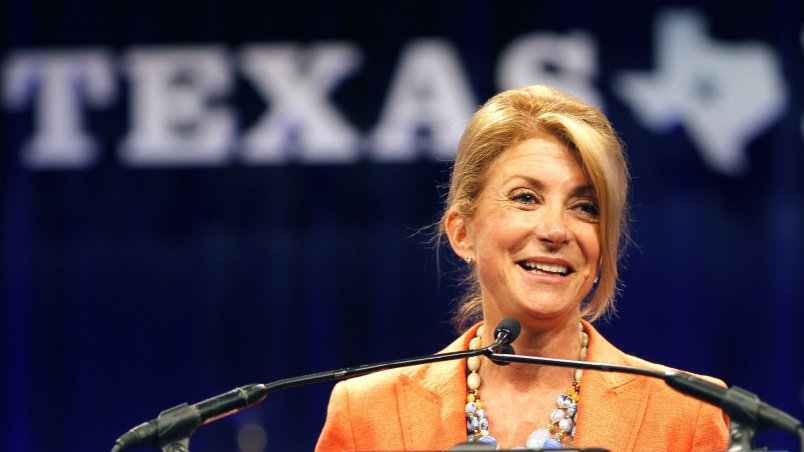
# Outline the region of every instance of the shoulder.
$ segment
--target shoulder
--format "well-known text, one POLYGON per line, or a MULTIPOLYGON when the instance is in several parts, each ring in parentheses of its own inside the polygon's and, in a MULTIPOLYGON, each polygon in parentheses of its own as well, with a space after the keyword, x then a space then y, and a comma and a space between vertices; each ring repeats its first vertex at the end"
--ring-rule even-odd
POLYGON ((409 367, 385 370, 339 382, 335 386, 331 395, 331 403, 340 399, 345 399, 368 406, 376 406, 377 402, 383 403, 395 399, 398 394, 397 387, 400 381, 407 381, 416 374, 427 371, 427 364, 409 367))
MULTIPOLYGON (((660 374, 664 374, 669 371, 678 372, 685 372, 685 371, 664 365, 652 362, 636 356, 628 354, 620 350, 610 343, 593 327, 587 323, 583 323, 589 336, 589 345, 587 359, 590 361, 620 365, 650 370, 660 374)), ((677 397, 689 398, 667 385, 663 379, 646 376, 615 372, 590 372, 595 374, 604 381, 606 387, 610 390, 617 391, 620 386, 628 386, 633 389, 638 386, 650 390, 653 397, 665 397, 673 399, 677 397)), ((722 380, 708 376, 689 373, 699 378, 722 387, 727 387, 722 380)))
MULTIPOLYGON (((448 384, 452 383, 453 378, 458 374, 463 375, 465 367, 465 359, 456 359, 426 364, 415 365, 385 370, 358 377, 348 379, 337 384, 333 392, 333 398, 337 395, 372 399, 396 396, 400 386, 415 384, 433 392, 442 392, 448 384)), ((477 325, 460 336, 437 354, 462 351, 467 349, 469 339, 474 336, 477 325)))
MULTIPOLYGON (((589 336, 589 353, 587 357, 588 361, 595 361, 636 367, 655 371, 661 373, 669 371, 680 372, 685 372, 685 371, 649 361, 633 355, 628 354, 620 350, 605 339, 591 324, 584 322, 584 326, 589 336)), ((725 383, 717 378, 701 375, 692 374, 707 381, 726 387, 725 383)), ((647 380, 654 381, 660 384, 664 384, 662 380, 648 377, 641 377, 647 380)), ((624 374, 619 375, 625 375, 626 379, 634 378, 624 374)))
MULTIPOLYGON (((584 374, 582 386, 582 399, 592 403, 585 408, 594 413, 587 413, 590 423, 595 423, 594 417, 608 417, 611 422, 619 422, 627 418, 635 430, 632 446, 664 444, 671 448, 670 444, 692 450, 725 448, 728 438, 728 419, 719 408, 683 394, 668 386, 663 379, 631 374, 595 371, 584 374)), ((647 369, 662 373, 679 370, 624 353, 612 345, 590 325, 586 324, 590 338, 588 360, 647 369)), ((725 387, 724 382, 718 379, 701 375, 694 375, 709 382, 725 387)))
MULTIPOLYGON (((461 413, 464 399, 465 360, 453 360, 386 370, 347 380, 337 384, 331 394, 326 421, 317 446, 317 450, 400 450, 414 447, 421 450, 439 449, 448 442, 452 445, 463 433, 461 413), (449 422, 456 419, 454 426, 449 422)), ((468 342, 467 336, 471 330, 444 349, 441 353, 464 350, 468 342)))

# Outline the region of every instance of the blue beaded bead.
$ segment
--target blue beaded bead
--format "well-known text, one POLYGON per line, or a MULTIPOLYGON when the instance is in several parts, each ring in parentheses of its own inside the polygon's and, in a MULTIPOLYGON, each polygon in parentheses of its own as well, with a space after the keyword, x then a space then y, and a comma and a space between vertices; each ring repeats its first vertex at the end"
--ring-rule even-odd
POLYGON ((552 422, 558 422, 563 419, 564 419, 565 415, 563 410, 559 409, 555 409, 551 414, 550 418, 552 422))
POLYGON ((574 428, 574 424, 572 420, 568 418, 566 418, 559 421, 558 425, 561 430, 565 432, 569 432, 570 431, 574 428))
POLYGON ((470 415, 476 413, 477 409, 477 404, 473 402, 469 402, 466 404, 465 411, 467 415, 470 415))
POLYGON ((567 394, 560 394, 562 395, 558 396, 557 403, 560 408, 567 408, 572 404, 573 404, 571 397, 567 394))
POLYGON ((490 435, 485 435, 487 436, 482 436, 477 442, 485 443, 494 445, 496 448, 497 444, 497 439, 490 435))
POLYGON ((562 444, 558 440, 551 438, 549 439, 548 439, 544 442, 543 449, 561 449, 563 448, 562 444))
POLYGON ((472 433, 476 430, 478 430, 479 425, 479 421, 477 418, 473 417, 467 419, 467 431, 468 433, 472 433))

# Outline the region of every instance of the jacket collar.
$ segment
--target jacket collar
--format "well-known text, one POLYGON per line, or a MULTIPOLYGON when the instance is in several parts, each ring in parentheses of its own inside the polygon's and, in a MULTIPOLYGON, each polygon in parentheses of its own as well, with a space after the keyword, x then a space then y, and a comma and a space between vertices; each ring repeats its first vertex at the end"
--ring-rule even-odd
MULTIPOLYGON (((398 380, 399 390, 399 414, 403 431, 404 443, 407 449, 422 449, 445 450, 466 441, 464 414, 465 396, 465 359, 414 367, 414 371, 401 373, 398 380), (423 421, 437 423, 423 425, 423 421)), ((645 380, 631 374, 586 370, 583 375, 578 415, 578 431, 574 447, 604 447, 611 450, 632 450, 647 408, 648 392, 642 389, 645 380)), ((588 322, 582 321, 589 338, 587 360, 629 366, 626 355, 611 344, 588 322)), ((469 341, 476 333, 479 323, 468 330, 440 353, 467 350, 469 341)))
MULTIPOLYGON (((577 419, 578 431, 575 441, 575 447, 604 447, 611 450, 633 450, 638 432, 646 413, 649 392, 643 389, 645 380, 633 374, 585 370, 583 374, 577 419)), ((623 365, 630 365, 625 354, 612 345, 588 322, 582 321, 589 338, 587 361, 623 365)))
MULTIPOLYGON (((405 449, 417 449, 446 450, 467 440, 464 413, 466 393, 466 359, 459 359, 416 367, 413 372, 400 374, 398 381, 399 389, 399 414, 403 431, 405 449), (428 422, 435 422, 435 424, 424 424, 428 422)), ((467 350, 470 339, 474 337, 480 324, 476 324, 439 353, 455 352, 467 350)))

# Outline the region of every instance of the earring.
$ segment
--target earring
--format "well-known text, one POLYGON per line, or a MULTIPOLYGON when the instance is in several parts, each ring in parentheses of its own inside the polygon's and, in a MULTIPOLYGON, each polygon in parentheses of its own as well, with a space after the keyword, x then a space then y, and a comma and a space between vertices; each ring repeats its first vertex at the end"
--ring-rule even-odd
POLYGON ((468 255, 465 259, 466 262, 471 265, 474 259, 473 257, 469 256, 468 255))

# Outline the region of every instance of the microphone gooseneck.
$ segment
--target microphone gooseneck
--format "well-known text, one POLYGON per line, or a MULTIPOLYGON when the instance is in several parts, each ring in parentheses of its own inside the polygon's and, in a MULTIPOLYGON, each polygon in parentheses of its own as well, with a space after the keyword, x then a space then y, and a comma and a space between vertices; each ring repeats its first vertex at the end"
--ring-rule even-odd
POLYGON ((116 440, 113 450, 115 452, 135 447, 151 445, 157 445, 157 442, 180 441, 186 434, 191 433, 199 426, 230 415, 259 403, 266 397, 268 390, 265 384, 250 384, 191 405, 184 403, 161 412, 157 418, 134 427, 116 440))
POLYGON ((762 429, 772 426, 796 436, 802 429, 801 421, 786 413, 761 401, 757 395, 736 386, 725 388, 683 372, 667 371, 664 376, 664 380, 668 385, 682 393, 692 396, 711 404, 722 408, 733 420, 762 429))
POLYGON ((668 371, 664 372, 643 368, 599 362, 570 360, 494 352, 489 358, 496 364, 511 363, 511 362, 581 369, 597 371, 635 374, 664 380, 667 385, 680 392, 720 408, 734 421, 750 426, 756 431, 770 427, 775 427, 783 431, 799 436, 804 447, 804 428, 799 420, 780 410, 760 401, 756 395, 736 386, 725 388, 685 372, 668 371))
POLYGON ((611 372, 631 373, 665 380, 668 385, 681 392, 722 408, 732 419, 751 426, 756 430, 773 426, 798 436, 804 449, 804 427, 797 419, 759 400, 757 396, 737 387, 724 388, 686 373, 672 371, 662 372, 649 369, 599 362, 579 361, 516 355, 511 343, 519 336, 521 329, 519 321, 513 318, 504 318, 494 330, 495 343, 484 348, 403 359, 322 372, 284 379, 265 384, 254 384, 241 387, 192 405, 184 403, 164 411, 156 418, 135 427, 117 439, 111 452, 118 452, 134 447, 149 445, 158 446, 164 450, 187 450, 189 437, 197 427, 255 405, 263 401, 269 393, 288 388, 317 382, 338 380, 394 368, 479 356, 486 356, 500 366, 513 362, 611 372), (170 448, 173 444, 181 447, 170 448))

